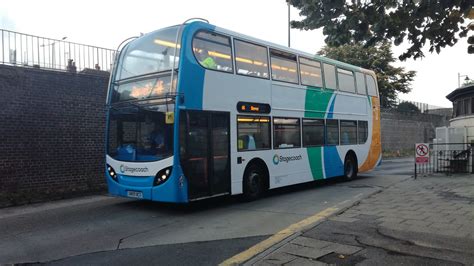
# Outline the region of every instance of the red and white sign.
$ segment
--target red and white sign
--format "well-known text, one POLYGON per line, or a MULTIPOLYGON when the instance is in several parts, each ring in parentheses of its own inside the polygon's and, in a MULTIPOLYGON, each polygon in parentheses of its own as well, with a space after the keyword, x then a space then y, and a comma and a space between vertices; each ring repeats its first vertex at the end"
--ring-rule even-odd
POLYGON ((427 143, 419 143, 415 144, 415 162, 418 164, 424 164, 429 162, 429 144, 427 143))

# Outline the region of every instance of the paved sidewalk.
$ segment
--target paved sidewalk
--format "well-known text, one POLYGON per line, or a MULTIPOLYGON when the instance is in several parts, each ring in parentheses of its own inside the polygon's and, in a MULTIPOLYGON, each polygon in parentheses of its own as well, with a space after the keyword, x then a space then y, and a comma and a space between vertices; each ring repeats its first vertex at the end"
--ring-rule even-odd
POLYGON ((361 201, 355 205, 302 233, 266 256, 260 255, 246 264, 265 265, 323 265, 327 264, 348 265, 378 265, 382 264, 433 265, 474 265, 474 175, 463 176, 438 176, 410 179, 392 186, 361 201))

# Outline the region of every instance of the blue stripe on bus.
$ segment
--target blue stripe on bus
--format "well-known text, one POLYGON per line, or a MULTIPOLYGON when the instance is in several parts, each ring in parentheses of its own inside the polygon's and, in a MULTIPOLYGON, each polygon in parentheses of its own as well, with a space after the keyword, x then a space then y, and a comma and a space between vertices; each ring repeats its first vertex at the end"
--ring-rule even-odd
POLYGON ((336 146, 325 146, 324 149, 324 166, 326 175, 326 179, 327 178, 344 175, 343 174, 343 162, 342 162, 338 152, 336 146))
POLYGON ((331 101, 330 106, 328 111, 327 116, 328 119, 332 119, 333 117, 334 108, 336 96, 337 96, 335 93, 331 99, 331 101))
POLYGON ((180 69, 178 85, 178 92, 184 94, 184 102, 183 106, 187 109, 202 110, 203 100, 203 92, 205 73, 205 69, 201 66, 199 64, 193 54, 192 45, 192 38, 196 32, 203 29, 214 30, 215 27, 206 23, 198 22, 194 22, 185 26, 182 35, 182 44, 180 56, 180 69), (192 95, 192 97, 188 96, 192 95))

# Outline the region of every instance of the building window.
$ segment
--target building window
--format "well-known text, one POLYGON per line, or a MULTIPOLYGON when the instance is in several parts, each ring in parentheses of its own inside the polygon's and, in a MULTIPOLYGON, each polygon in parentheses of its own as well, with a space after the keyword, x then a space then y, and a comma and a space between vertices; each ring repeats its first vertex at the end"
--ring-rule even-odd
POLYGON ((350 71, 343 69, 337 68, 338 82, 339 86, 339 90, 347 92, 351 92, 354 93, 356 92, 355 85, 354 75, 352 71, 350 71))
POLYGON ((470 106, 471 108, 470 102, 470 98, 467 98, 463 100, 464 110, 464 115, 468 115, 471 114, 470 106))
POLYGON ((324 145, 324 129, 325 125, 323 119, 303 119, 303 145, 304 147, 311 146, 320 146, 324 145))
POLYGON ((280 81, 294 83, 298 84, 297 65, 296 55, 276 50, 270 49, 271 64, 272 74, 272 79, 280 81))
POLYGON ((300 57, 299 59, 300 65, 300 76, 301 84, 309 86, 322 88, 323 87, 321 70, 321 63, 317 61, 300 57))
POLYGON ((368 136, 368 122, 366 121, 358 121, 358 143, 361 144, 365 144, 367 140, 368 136))
POLYGON ((330 89, 335 90, 337 89, 336 81, 335 66, 328 64, 324 63, 323 65, 324 69, 324 75, 325 85, 326 89, 330 89))
POLYGON ((237 116, 238 142, 238 151, 258 150, 265 149, 270 149, 270 141, 271 143, 270 134, 270 117, 252 116, 237 116))
POLYGON ((215 33, 203 31, 196 34, 193 40, 193 51, 196 58, 200 65, 204 67, 204 68, 233 73, 232 55, 231 46, 229 37, 215 33))
POLYGON ((239 74, 257 77, 269 79, 267 47, 265 47, 238 40, 234 40, 235 54, 235 58, 237 73, 239 74))
POLYGON ((337 120, 330 119, 326 120, 326 136, 327 136, 326 140, 326 144, 329 145, 339 145, 339 121, 337 120))
POLYGON ((274 149, 301 147, 300 134, 300 118, 273 118, 274 132, 274 149))

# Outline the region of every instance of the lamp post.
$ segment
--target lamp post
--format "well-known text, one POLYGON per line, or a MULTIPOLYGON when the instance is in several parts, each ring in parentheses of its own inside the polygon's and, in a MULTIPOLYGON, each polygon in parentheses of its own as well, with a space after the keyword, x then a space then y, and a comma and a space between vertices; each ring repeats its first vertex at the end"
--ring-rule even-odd
POLYGON ((288 47, 292 47, 290 45, 291 42, 290 41, 290 0, 286 0, 288 7, 288 47))
POLYGON ((461 75, 458 71, 458 88, 462 86, 461 85, 460 81, 461 77, 465 77, 465 79, 463 80, 468 81, 470 80, 468 76, 469 75, 461 75))

